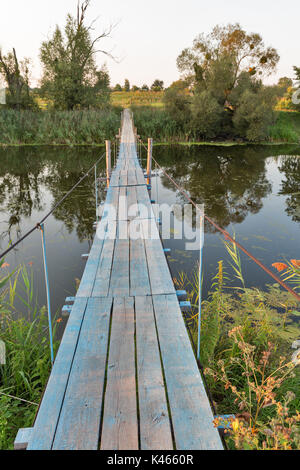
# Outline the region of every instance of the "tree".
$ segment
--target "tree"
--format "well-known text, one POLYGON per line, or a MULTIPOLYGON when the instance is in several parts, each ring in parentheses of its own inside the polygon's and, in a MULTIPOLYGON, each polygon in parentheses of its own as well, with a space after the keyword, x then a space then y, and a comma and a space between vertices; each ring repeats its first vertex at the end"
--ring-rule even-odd
POLYGON ((229 24, 226 26, 215 26, 210 34, 206 36, 201 34, 195 39, 191 48, 187 48, 182 51, 177 60, 177 64, 179 71, 203 89, 207 89, 212 81, 212 77, 218 75, 218 69, 222 68, 225 73, 226 77, 223 82, 222 98, 224 103, 229 97, 230 93, 234 88, 241 73, 247 71, 251 76, 258 75, 269 75, 274 69, 279 59, 278 53, 274 48, 265 46, 260 35, 255 33, 248 34, 239 24, 229 24))
POLYGON ((162 91, 164 88, 164 82, 162 80, 156 79, 151 86, 151 90, 156 91, 162 91))
POLYGON ((147 84, 143 84, 141 88, 142 91, 149 91, 149 88, 147 84))
POLYGON ((30 94, 29 79, 30 81, 30 59, 26 58, 19 63, 15 49, 13 47, 13 52, 9 53, 5 56, 2 55, 2 51, 0 49, 0 72, 7 84, 8 90, 7 104, 13 108, 17 109, 34 107, 35 105, 33 99, 30 94))
POLYGON ((189 121, 190 117, 190 106, 191 98, 187 87, 187 83, 183 80, 179 80, 171 84, 171 85, 165 92, 163 99, 167 113, 176 121, 180 124, 181 128, 189 121))
POLYGON ((114 91, 119 91, 117 92, 122 91, 122 88, 120 84, 118 83, 117 83, 114 88, 114 91))
POLYGON ((124 87, 123 90, 127 92, 131 91, 130 90, 130 83, 128 79, 125 79, 124 83, 124 87))
POLYGON ((133 91, 139 91, 140 89, 138 86, 134 85, 133 85, 131 89, 133 91))
POLYGON ((276 91, 274 87, 265 87, 262 82, 262 77, 271 73, 274 69, 279 59, 277 52, 274 48, 266 47, 260 35, 255 33, 246 33, 239 24, 230 24, 224 27, 216 26, 208 36, 201 34, 195 39, 192 47, 183 50, 177 60, 177 66, 192 88, 193 96, 191 106, 194 124, 199 127, 195 131, 204 138, 210 138, 218 132, 218 136, 227 138, 237 137, 249 140, 263 139, 268 136, 268 129, 273 119, 273 107, 276 101, 276 91), (215 111, 215 120, 212 116, 215 111))
POLYGON ((59 26, 57 26, 51 39, 42 43, 40 52, 40 56, 43 67, 42 89, 44 93, 53 101, 54 107, 64 109, 72 109, 83 106, 89 106, 95 104, 91 90, 97 85, 99 78, 95 62, 95 55, 99 52, 110 55, 107 51, 97 49, 97 44, 104 38, 108 37, 112 29, 112 25, 92 40, 91 34, 95 20, 88 26, 86 26, 86 14, 91 0, 85 0, 81 3, 78 3, 76 19, 70 14, 67 15, 66 23, 63 34, 59 26))

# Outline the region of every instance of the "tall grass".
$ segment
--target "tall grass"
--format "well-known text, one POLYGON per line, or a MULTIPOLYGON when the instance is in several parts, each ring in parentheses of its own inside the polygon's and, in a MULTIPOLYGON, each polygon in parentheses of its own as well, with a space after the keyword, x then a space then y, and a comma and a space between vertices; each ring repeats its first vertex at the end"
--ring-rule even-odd
POLYGON ((286 112, 282 111, 276 113, 277 117, 275 123, 269 128, 270 141, 276 141, 294 143, 299 143, 300 139, 300 113, 294 112, 286 112))
POLYGON ((139 135, 144 140, 151 136, 156 142, 171 142, 186 141, 188 137, 188 133, 182 128, 179 122, 171 118, 165 110, 160 108, 137 106, 132 106, 131 108, 133 112, 135 126, 137 127, 139 135))
MULTIPOLYGON (((28 272, 26 266, 21 266, 9 276, 2 277, 2 289, 0 295, 0 340, 5 344, 6 356, 5 364, 0 365, 0 450, 13 448, 13 443, 19 428, 32 426, 37 409, 51 369, 51 364, 49 346, 49 337, 47 313, 45 307, 38 309, 34 297, 32 273, 28 272), (22 302, 27 312, 27 318, 18 315, 15 305, 17 299, 22 302)), ((54 347, 56 352, 59 343, 55 342, 54 347)), ((2 269, 5 264, 1 261, 2 269)))
POLYGON ((115 108, 106 111, 96 110, 54 111, 19 111, 4 109, 0 110, 0 144, 9 145, 32 144, 43 144, 47 145, 56 144, 78 145, 83 144, 103 144, 106 139, 113 140, 117 132, 120 125, 120 109, 115 108))

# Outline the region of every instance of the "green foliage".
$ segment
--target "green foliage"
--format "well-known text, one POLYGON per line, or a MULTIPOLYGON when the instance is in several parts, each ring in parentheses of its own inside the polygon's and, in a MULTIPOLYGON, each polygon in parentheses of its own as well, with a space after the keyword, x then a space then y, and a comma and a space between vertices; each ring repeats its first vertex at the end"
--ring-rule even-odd
POLYGON ((33 109, 37 108, 30 90, 29 83, 30 69, 29 71, 30 64, 30 60, 26 58, 19 63, 15 49, 13 49, 13 52, 3 56, 0 49, 0 73, 3 77, 6 83, 8 88, 6 95, 7 108, 24 109, 30 108, 33 109))
POLYGON ((92 28, 85 25, 86 13, 91 0, 85 0, 78 6, 77 17, 75 18, 68 13, 63 35, 60 28, 57 26, 51 39, 42 43, 40 52, 40 56, 43 67, 42 90, 44 96, 51 100, 55 109, 74 109, 79 107, 98 106, 103 106, 103 90, 104 92, 104 104, 107 104, 106 96, 109 91, 109 78, 106 70, 97 72, 95 60, 96 48, 97 43, 109 34, 109 31, 104 32, 92 40, 91 33, 92 28))
POLYGON ((125 79, 124 86, 123 90, 126 92, 129 92, 130 90, 130 83, 128 79, 125 79))
POLYGON ((249 34, 244 31, 239 24, 230 24, 224 27, 216 26, 208 36, 200 35, 195 39, 192 47, 182 51, 177 60, 177 65, 187 81, 192 87, 194 95, 191 104, 192 119, 189 125, 195 129, 195 134, 203 139, 209 139, 218 137, 227 138, 239 138, 250 141, 266 140, 269 136, 269 128, 273 120, 272 110, 276 100, 276 91, 274 87, 264 87, 259 77, 272 72, 277 64, 279 57, 275 49, 265 46, 260 35, 253 33, 249 34))
POLYGON ((164 102, 166 111, 172 119, 178 122, 182 129, 189 123, 190 119, 190 105, 191 99, 188 92, 187 87, 187 83, 183 81, 177 81, 172 84, 165 92, 163 100, 164 102))
POLYGON ((276 113, 276 119, 274 124, 269 127, 269 133, 271 141, 281 141, 285 142, 298 143, 300 140, 300 113, 296 112, 288 112, 280 111, 276 113))
POLYGON ((196 135, 203 139, 207 138, 209 139, 217 137, 220 133, 221 129, 221 121, 224 111, 222 107, 209 91, 203 91, 199 94, 196 94, 192 102, 191 108, 192 116, 192 126, 194 127, 196 135))
MULTIPOLYGON (((0 366, 0 449, 12 449, 15 436, 19 428, 32 426, 39 402, 48 379, 51 368, 47 312, 45 308, 39 309, 34 301, 32 275, 28 273, 25 267, 21 266, 5 283, 0 294, 0 340, 4 342, 6 351, 6 363, 0 366), (15 306, 15 298, 23 303, 28 311, 28 319, 19 316, 15 306)), ((56 352, 58 346, 57 342, 53 345, 56 352)))
POLYGON ((36 112, 28 111, 0 110, 0 144, 10 144, 65 144, 69 145, 88 144, 104 144, 105 140, 109 139, 113 140, 118 130, 120 119, 119 109, 115 108, 110 110, 87 110, 65 111, 44 111, 36 112))
POLYGON ((142 139, 145 140, 150 136, 156 141, 182 140, 186 138, 179 123, 170 117, 170 115, 163 109, 150 107, 136 106, 132 106, 135 124, 142 139))
POLYGON ((156 79, 151 86, 151 90, 156 91, 162 91, 164 88, 164 82, 162 80, 156 79))

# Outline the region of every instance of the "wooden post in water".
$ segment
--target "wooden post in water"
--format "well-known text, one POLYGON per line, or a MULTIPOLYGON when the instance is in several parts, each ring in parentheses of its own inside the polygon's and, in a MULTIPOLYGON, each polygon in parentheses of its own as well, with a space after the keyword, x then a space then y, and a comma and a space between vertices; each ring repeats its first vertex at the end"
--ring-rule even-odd
POLYGON ((151 185, 151 181, 152 163, 152 156, 153 140, 152 138, 148 138, 148 145, 147 164, 147 184, 150 185, 151 185))
POLYGON ((108 188, 110 184, 111 170, 111 142, 108 140, 105 141, 106 145, 106 166, 107 182, 107 186, 108 188))

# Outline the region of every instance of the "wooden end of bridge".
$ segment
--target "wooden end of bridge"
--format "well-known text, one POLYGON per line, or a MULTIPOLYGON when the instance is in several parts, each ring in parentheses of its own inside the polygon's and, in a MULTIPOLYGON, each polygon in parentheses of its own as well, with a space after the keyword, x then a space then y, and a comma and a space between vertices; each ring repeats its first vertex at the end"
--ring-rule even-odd
POLYGON ((27 450, 164 450, 223 449, 218 431, 213 424, 213 416, 184 322, 159 235, 144 175, 138 160, 131 116, 126 110, 123 119, 119 154, 116 166, 112 173, 103 212, 63 337, 34 425, 27 434, 27 450), (134 218, 134 230, 145 236, 128 236, 134 218), (136 212, 130 213, 134 205, 136 212))

